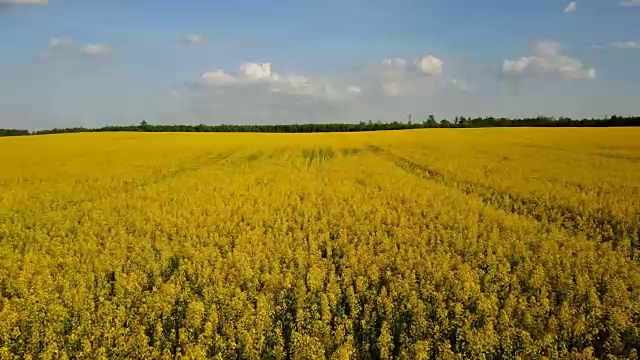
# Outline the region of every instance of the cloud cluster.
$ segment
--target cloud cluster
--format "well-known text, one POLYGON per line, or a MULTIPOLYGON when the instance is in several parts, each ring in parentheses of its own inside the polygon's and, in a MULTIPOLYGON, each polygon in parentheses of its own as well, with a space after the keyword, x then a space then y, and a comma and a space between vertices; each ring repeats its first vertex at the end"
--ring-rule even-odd
POLYGON ((356 70, 338 74, 293 74, 280 69, 268 62, 244 62, 233 71, 218 69, 202 73, 197 84, 188 85, 168 93, 176 107, 184 107, 185 111, 210 116, 214 114, 222 114, 241 122, 350 121, 366 118, 390 119, 398 111, 404 119, 407 111, 433 105, 435 97, 440 96, 452 99, 469 90, 466 81, 446 79, 442 77, 444 61, 433 55, 426 55, 417 59, 391 58, 356 70))
POLYGON ((572 13, 576 11, 577 11, 577 4, 574 0, 567 5, 567 6, 564 11, 564 13, 572 13))
POLYGON ((245 62, 239 66, 237 70, 233 73, 228 73, 221 69, 206 72, 200 75, 201 83, 207 86, 224 87, 247 87, 262 88, 264 91, 272 93, 284 93, 294 95, 305 95, 311 97, 338 98, 339 96, 348 94, 355 95, 359 94, 363 90, 359 87, 354 85, 342 86, 334 86, 325 81, 318 79, 311 79, 305 76, 289 74, 283 74, 276 72, 272 69, 272 64, 268 62, 263 63, 249 62, 245 62))
POLYGON ((451 69, 444 70, 445 61, 434 55, 427 55, 414 59, 398 57, 385 60, 353 70, 337 74, 293 74, 267 62, 245 62, 232 71, 217 69, 202 73, 197 84, 186 85, 166 93, 166 106, 173 106, 176 114, 181 114, 181 118, 193 118, 199 120, 210 118, 238 123, 324 122, 357 121, 364 119, 396 120, 405 119, 408 113, 421 114, 453 109, 465 113, 472 89, 464 78, 464 74, 456 69, 456 62, 452 60, 451 69), (448 77, 455 74, 455 78, 448 77))
POLYGON ((407 66, 408 65, 407 60, 400 58, 391 58, 389 59, 384 59, 382 63, 386 70, 398 70, 402 71, 406 70, 407 66))
POLYGON ((260 82, 277 84, 282 78, 279 74, 272 71, 271 63, 262 63, 246 62, 241 65, 234 74, 230 74, 221 69, 206 72, 201 75, 201 79, 205 84, 214 85, 248 84, 260 82))
POLYGON ((219 69, 212 71, 206 72, 201 75, 201 79, 205 84, 222 85, 226 85, 234 83, 239 79, 231 75, 226 73, 223 70, 219 69))
POLYGON ((426 75, 438 75, 442 73, 443 61, 436 57, 431 55, 427 55, 419 60, 416 64, 418 70, 422 73, 426 75))
POLYGON ((444 62, 434 55, 428 54, 418 59, 412 60, 397 57, 386 59, 382 61, 382 83, 380 88, 383 96, 390 97, 397 97, 407 93, 420 91, 424 84, 426 78, 434 77, 442 74, 444 62))
POLYGON ((387 74, 394 75, 407 74, 407 72, 412 73, 419 73, 430 76, 435 75, 440 75, 442 72, 444 62, 436 56, 428 54, 421 58, 411 61, 401 58, 392 58, 383 60, 382 64, 384 70, 387 74))
POLYGON ((565 54, 561 46, 558 42, 550 41, 541 41, 532 44, 530 51, 530 55, 514 60, 504 60, 502 68, 502 73, 510 77, 525 78, 568 79, 594 79, 596 75, 595 69, 591 68, 586 68, 581 61, 571 58, 565 54))
MULTIPOLYGON (((559 80, 596 79, 596 70, 565 51, 559 43, 554 41, 541 41, 531 44, 530 50, 517 55, 522 57, 501 57, 490 63, 458 57, 441 58, 433 53, 420 56, 369 59, 369 65, 352 71, 328 74, 288 72, 268 62, 245 62, 232 69, 215 69, 198 74, 195 70, 187 84, 165 89, 166 95, 158 106, 174 106, 180 104, 197 118, 213 115, 230 119, 262 119, 278 121, 307 121, 326 118, 336 120, 347 115, 354 116, 349 120, 360 119, 367 116, 391 119, 398 114, 404 117, 407 112, 429 111, 476 112, 486 106, 488 112, 508 108, 537 110, 548 102, 559 101, 575 96, 575 104, 559 104, 557 109, 581 109, 589 104, 587 90, 606 87, 606 79, 588 85, 584 82, 559 80), (542 81, 511 81, 506 79, 538 79, 542 81), (584 88, 585 94, 583 98, 574 95, 584 88), (523 101, 517 107, 513 101, 523 101)), ((79 64, 93 71, 95 63, 105 65, 99 59, 107 59, 121 50, 107 44, 82 42, 66 37, 52 37, 38 56, 40 63, 53 60, 54 66, 44 66, 42 73, 55 77, 68 88, 69 77, 79 64)), ((196 30, 192 32, 176 33, 168 40, 185 49, 202 49, 210 39, 196 30)), ((594 49, 613 51, 632 51, 640 48, 640 43, 632 38, 622 38, 618 41, 598 44, 594 49)), ((0 11, 4 8, 11 9, 20 4, 46 5, 49 0, 0 0, 0 11)), ((584 11, 581 1, 565 0, 560 6, 564 5, 565 19, 584 11)), ((108 76, 97 74, 95 78, 106 83, 113 81, 114 92, 120 93, 124 86, 108 76)), ((165 79, 161 84, 153 85, 155 79, 147 72, 133 75, 153 86, 166 87, 165 79)), ((624 7, 640 7, 640 0, 616 0, 624 7)), ((198 62, 181 63, 187 67, 190 63, 202 64, 213 59, 198 59, 198 62)), ((182 75, 175 72, 166 82, 182 75)), ((166 73, 158 74, 158 78, 167 79, 166 73)), ((93 84, 86 81, 88 94, 93 84)), ((204 57, 208 51, 197 51, 204 57)), ((557 7, 555 12, 559 13, 563 8, 557 7)), ((160 71, 162 67, 148 70, 160 71)))

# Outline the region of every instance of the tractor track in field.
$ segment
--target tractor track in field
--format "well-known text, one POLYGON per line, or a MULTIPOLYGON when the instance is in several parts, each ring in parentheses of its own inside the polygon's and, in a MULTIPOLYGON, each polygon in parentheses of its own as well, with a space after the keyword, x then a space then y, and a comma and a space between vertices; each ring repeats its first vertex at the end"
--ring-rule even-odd
POLYGON ((556 225, 573 234, 583 233, 590 239, 600 232, 601 242, 611 242, 616 246, 622 243, 624 239, 629 239, 632 250, 640 249, 640 222, 626 219, 621 219, 611 214, 582 213, 572 207, 556 203, 552 203, 531 197, 521 196, 499 190, 486 185, 453 179, 440 172, 425 165, 397 155, 383 148, 373 147, 373 152, 386 159, 410 174, 457 189, 465 194, 478 197, 485 204, 514 214, 531 218, 541 223, 543 222, 556 225), (604 235, 598 229, 609 229, 604 235))

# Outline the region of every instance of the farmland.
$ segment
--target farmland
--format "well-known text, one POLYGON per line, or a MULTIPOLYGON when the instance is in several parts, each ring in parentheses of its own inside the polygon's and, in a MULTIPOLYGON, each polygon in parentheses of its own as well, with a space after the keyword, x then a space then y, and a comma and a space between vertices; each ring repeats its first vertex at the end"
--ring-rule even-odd
POLYGON ((640 342, 640 128, 507 128, 503 129, 434 129, 364 133, 262 134, 93 133, 0 138, 0 359, 121 358, 293 358, 297 359, 400 358, 567 358, 638 357, 640 342))

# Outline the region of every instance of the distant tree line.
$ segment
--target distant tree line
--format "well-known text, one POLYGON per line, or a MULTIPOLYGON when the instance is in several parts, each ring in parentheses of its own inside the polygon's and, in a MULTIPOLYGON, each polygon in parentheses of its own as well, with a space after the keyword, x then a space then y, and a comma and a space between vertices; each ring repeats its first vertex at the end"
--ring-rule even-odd
POLYGON ((602 119, 590 118, 579 119, 547 117, 521 118, 517 119, 509 118, 481 117, 457 117, 452 121, 445 119, 438 121, 431 114, 427 119, 421 122, 411 122, 411 115, 408 122, 375 122, 312 124, 249 125, 153 125, 143 121, 139 125, 117 126, 108 126, 97 128, 86 128, 82 127, 68 128, 58 128, 29 132, 28 130, 0 129, 0 136, 40 135, 49 134, 92 132, 253 132, 276 133, 348 132, 369 131, 434 128, 471 128, 494 127, 603 127, 626 126, 640 126, 640 117, 625 117, 616 115, 602 119))
POLYGON ((30 132, 27 130, 8 129, 4 129, 0 128, 0 137, 3 136, 15 136, 30 135, 30 132))

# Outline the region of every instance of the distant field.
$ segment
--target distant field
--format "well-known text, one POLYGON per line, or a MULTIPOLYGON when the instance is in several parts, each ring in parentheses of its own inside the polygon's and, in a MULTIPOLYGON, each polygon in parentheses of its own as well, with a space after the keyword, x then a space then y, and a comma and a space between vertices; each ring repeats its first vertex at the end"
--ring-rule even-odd
POLYGON ((0 139, 0 359, 123 358, 244 358, 301 359, 396 358, 415 359, 584 358, 612 356, 637 359, 640 342, 640 128, 510 128, 506 129, 439 129, 366 133, 276 134, 93 133, 0 139))

